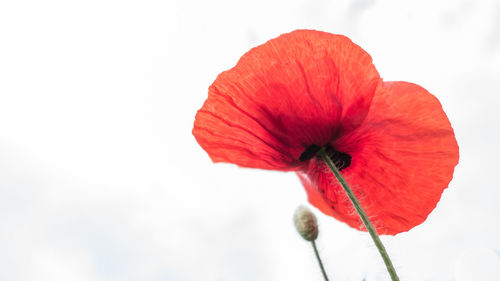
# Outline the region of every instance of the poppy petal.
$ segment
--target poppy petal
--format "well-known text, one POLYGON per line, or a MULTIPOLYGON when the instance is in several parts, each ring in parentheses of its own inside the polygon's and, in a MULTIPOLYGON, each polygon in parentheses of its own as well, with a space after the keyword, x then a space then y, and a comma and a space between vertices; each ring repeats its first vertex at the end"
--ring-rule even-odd
MULTIPOLYGON (((369 113, 361 126, 331 143, 336 149, 352 156, 351 165, 341 172, 353 190, 379 233, 393 235, 406 231, 423 222, 439 201, 442 193, 452 179, 453 172, 459 157, 458 148, 452 127, 439 102, 434 96, 418 85, 405 82, 384 82, 378 89, 373 99, 369 113)), ((308 190, 309 198, 317 202, 317 193, 322 195, 324 203, 318 203, 319 209, 360 230, 365 230, 358 216, 341 188, 320 160, 314 159, 301 177, 310 179, 306 190, 316 189, 316 195, 308 190), (324 210, 328 205, 332 210, 324 210)))
POLYGON ((281 170, 295 170, 304 163, 298 158, 310 144, 325 145, 337 136, 353 130, 360 125, 367 115, 376 87, 381 81, 369 55, 345 36, 310 30, 298 30, 275 38, 262 45, 252 49, 241 58, 235 67, 220 74, 209 89, 208 97, 196 116, 193 133, 199 143, 207 152, 214 162, 229 162, 245 167, 281 170))

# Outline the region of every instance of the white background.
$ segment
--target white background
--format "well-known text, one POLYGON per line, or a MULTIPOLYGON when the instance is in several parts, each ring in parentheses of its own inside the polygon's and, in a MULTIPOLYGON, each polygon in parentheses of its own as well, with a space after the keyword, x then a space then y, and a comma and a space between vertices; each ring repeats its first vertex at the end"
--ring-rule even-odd
MULTIPOLYGON (((420 84, 439 98, 453 125, 460 148, 461 159, 449 188, 426 222, 407 233, 383 239, 403 281, 437 280, 478 281, 500 280, 500 206, 499 170, 500 148, 500 2, 494 0, 420 1, 382 0, 182 1, 4 1, 0 3, 0 280, 15 281, 205 280, 209 281, 250 280, 322 280, 310 244, 300 238, 293 227, 292 215, 298 204, 306 204, 305 192, 294 174, 237 168, 228 164, 212 164, 191 134, 195 114, 207 96, 207 88, 221 71, 231 68, 245 51, 282 33, 301 28, 309 28, 347 35, 371 54, 384 80, 403 80, 420 84)), ((314 209, 320 224, 319 248, 332 281, 388 280, 383 264, 367 234, 356 231, 314 209)))

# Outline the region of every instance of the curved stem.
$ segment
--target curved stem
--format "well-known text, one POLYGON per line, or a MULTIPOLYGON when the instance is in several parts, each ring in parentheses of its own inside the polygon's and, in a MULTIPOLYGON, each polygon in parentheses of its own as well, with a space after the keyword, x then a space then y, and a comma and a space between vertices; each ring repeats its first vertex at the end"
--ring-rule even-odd
POLYGON ((324 160, 343 188, 353 205, 370 235, 383 259, 384 262, 391 277, 392 281, 399 281, 397 274, 385 248, 380 239, 376 231, 362 207, 349 186, 333 162, 330 158, 326 153, 323 147, 317 154, 324 160))
POLYGON ((329 279, 328 278, 322 262, 319 255, 316 245, 314 240, 312 240, 312 245, 317 259, 319 263, 319 265, 321 269, 323 276, 325 280, 325 281, 329 281, 329 279))

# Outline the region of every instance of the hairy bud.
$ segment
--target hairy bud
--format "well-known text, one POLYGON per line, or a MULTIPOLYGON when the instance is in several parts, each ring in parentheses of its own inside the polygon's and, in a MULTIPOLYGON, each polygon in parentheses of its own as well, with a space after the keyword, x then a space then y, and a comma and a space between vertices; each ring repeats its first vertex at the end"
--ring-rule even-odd
POLYGON ((299 233, 304 239, 308 241, 313 241, 317 239, 318 233, 318 226, 316 218, 314 214, 305 206, 301 205, 296 209, 294 216, 294 223, 296 228, 299 233))

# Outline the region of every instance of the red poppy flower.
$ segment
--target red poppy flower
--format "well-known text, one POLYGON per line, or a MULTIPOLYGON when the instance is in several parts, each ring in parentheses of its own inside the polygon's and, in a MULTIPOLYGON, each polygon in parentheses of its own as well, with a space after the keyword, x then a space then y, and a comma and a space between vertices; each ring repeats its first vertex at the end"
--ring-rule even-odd
POLYGON ((406 231, 423 222, 436 205, 452 177, 454 168, 458 162, 458 149, 453 130, 438 100, 420 86, 405 82, 383 82, 373 64, 370 55, 344 36, 309 30, 298 30, 278 37, 247 52, 233 68, 220 74, 209 89, 208 98, 198 112, 194 123, 193 134, 214 162, 227 162, 246 167, 297 172, 306 190, 310 203, 325 213, 360 230, 366 230, 348 198, 322 160, 314 155, 320 148, 324 147, 350 185, 379 234, 395 234, 406 231))

